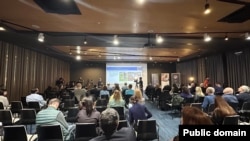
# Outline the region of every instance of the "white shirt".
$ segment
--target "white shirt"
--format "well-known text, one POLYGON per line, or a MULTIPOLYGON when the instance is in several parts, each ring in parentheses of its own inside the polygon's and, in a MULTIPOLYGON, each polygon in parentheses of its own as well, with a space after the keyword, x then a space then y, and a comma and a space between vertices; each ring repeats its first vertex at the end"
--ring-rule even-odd
POLYGON ((39 102, 40 107, 44 106, 46 103, 46 102, 41 95, 34 93, 32 94, 31 94, 27 96, 26 95, 26 100, 27 104, 29 102, 35 102, 33 101, 37 102, 35 101, 39 102))
POLYGON ((0 102, 2 102, 4 107, 5 107, 9 106, 9 102, 7 98, 8 97, 6 97, 2 95, 0 95, 0 102))

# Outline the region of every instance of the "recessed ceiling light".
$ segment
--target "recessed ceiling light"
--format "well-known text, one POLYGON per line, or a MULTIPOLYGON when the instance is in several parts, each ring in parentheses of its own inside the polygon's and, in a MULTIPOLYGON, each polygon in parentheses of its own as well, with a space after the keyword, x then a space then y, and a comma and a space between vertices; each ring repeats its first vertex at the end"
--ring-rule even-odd
POLYGON ((194 45, 191 43, 187 43, 187 45, 192 46, 190 45, 194 45))
POLYGON ((96 23, 99 25, 102 23, 100 21, 96 23))

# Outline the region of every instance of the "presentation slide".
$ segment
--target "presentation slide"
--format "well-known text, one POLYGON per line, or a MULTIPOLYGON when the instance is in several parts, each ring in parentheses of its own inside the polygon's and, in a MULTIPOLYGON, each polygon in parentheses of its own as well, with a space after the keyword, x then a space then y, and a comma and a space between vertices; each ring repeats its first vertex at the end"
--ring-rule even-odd
POLYGON ((147 64, 145 63, 107 63, 106 66, 106 83, 111 83, 109 84, 113 85, 116 83, 117 83, 122 87, 126 81, 128 85, 130 84, 134 85, 133 86, 134 89, 136 85, 135 79, 139 81, 139 77, 142 77, 143 83, 143 88, 145 89, 147 85, 147 64))

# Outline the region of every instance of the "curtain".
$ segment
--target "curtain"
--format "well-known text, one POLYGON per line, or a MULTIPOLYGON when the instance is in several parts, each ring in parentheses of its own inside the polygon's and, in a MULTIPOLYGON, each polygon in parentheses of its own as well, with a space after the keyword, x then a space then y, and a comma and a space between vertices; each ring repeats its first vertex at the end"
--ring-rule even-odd
POLYGON ((31 89, 37 87, 42 93, 46 89, 48 85, 54 86, 56 80, 60 77, 64 77, 65 81, 69 81, 70 71, 70 67, 69 63, 60 60, 40 53, 16 46, 12 44, 0 41, 0 62, 1 60, 0 69, 0 84, 4 85, 8 92, 8 97, 9 101, 20 100, 20 96, 25 96, 29 94, 31 89))

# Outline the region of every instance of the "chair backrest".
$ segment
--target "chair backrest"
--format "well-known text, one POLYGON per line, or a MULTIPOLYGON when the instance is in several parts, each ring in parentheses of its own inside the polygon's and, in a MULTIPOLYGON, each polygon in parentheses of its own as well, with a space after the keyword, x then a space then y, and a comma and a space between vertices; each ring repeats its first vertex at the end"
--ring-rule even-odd
POLYGON ((96 110, 100 112, 101 113, 108 107, 106 106, 96 106, 96 110))
POLYGON ((69 109, 68 107, 68 112, 66 117, 66 121, 68 122, 72 122, 73 123, 77 122, 77 115, 79 111, 79 108, 77 107, 70 107, 69 109))
POLYGON ((0 104, 0 109, 4 109, 3 103, 1 101, 0 104))
POLYGON ((28 107, 28 105, 26 101, 26 96, 22 97, 21 96, 21 100, 23 107, 28 107))
POLYGON ((156 124, 156 120, 138 120, 137 135, 137 139, 140 140, 151 140, 158 139, 158 136, 156 124))
POLYGON ((41 110, 40 105, 38 101, 33 101, 26 103, 28 104, 28 108, 35 109, 35 110, 37 113, 41 110))
POLYGON ((36 122, 36 113, 35 109, 22 109, 21 111, 21 115, 20 120, 21 124, 25 124, 23 125, 30 124, 35 124, 36 122))
POLYGON ((238 125, 239 123, 239 117, 241 116, 237 115, 233 115, 231 116, 226 116, 223 121, 223 125, 238 125))
POLYGON ((234 112, 238 112, 238 103, 236 103, 228 102, 228 104, 236 111, 234 112))
POLYGON ((98 136, 96 130, 96 124, 94 123, 76 123, 75 138, 75 140, 88 140, 94 137, 98 136))
POLYGON ((54 140, 59 141, 63 141, 63 135, 62 130, 60 126, 61 125, 41 125, 37 126, 37 129, 38 141, 42 141, 51 140, 56 141, 54 140))
POLYGON ((250 102, 244 102, 242 106, 241 110, 250 110, 250 102))
POLYGON ((207 113, 210 114, 214 111, 215 107, 215 104, 211 104, 208 106, 207 113))
POLYGON ((109 98, 109 95, 101 95, 101 99, 106 99, 108 102, 109 98))
POLYGON ((117 130, 119 130, 124 127, 128 127, 128 121, 126 120, 119 120, 119 124, 118 125, 117 130))
POLYGON ((75 106, 75 100, 73 99, 66 99, 63 101, 64 105, 63 108, 64 110, 68 110, 70 108, 75 106))
POLYGON ((107 106, 108 102, 106 99, 97 99, 96 104, 96 106, 107 106))
POLYGON ((117 111, 119 115, 119 119, 122 120, 126 119, 125 118, 124 107, 110 107, 113 108, 117 111))
POLYGON ((22 108, 23 110, 23 106, 21 101, 12 101, 11 104, 11 111, 13 114, 16 113, 20 114, 21 110, 22 108))
POLYGON ((12 125, 13 124, 12 119, 12 114, 10 110, 0 110, 0 123, 1 121, 3 126, 12 125))
POLYGON ((24 125, 13 125, 9 126, 5 126, 3 127, 4 133, 3 140, 6 141, 28 141, 27 134, 26 130, 24 125))
POLYGON ((191 102, 190 107, 196 107, 202 110, 202 103, 192 103, 191 102))

